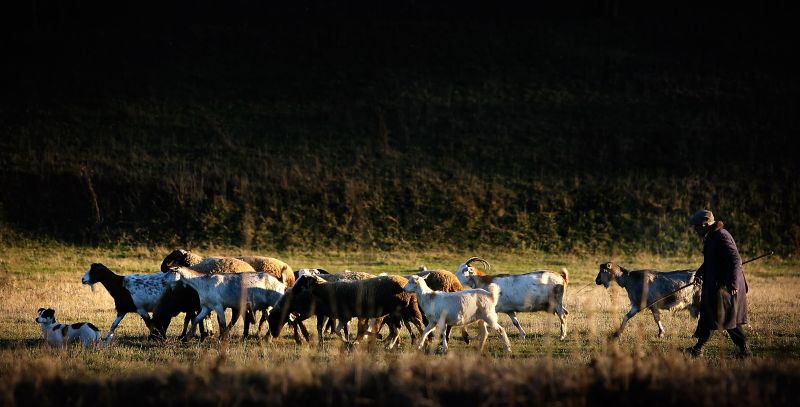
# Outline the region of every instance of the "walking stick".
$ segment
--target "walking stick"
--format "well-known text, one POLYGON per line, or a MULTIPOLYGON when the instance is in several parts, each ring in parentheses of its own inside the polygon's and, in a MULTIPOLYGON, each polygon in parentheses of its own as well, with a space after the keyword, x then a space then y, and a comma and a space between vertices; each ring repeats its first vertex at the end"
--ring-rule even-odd
POLYGON ((589 283, 580 288, 575 294, 572 294, 572 296, 576 296, 585 289, 591 285, 595 283, 593 282, 589 282, 589 283))
MULTIPOLYGON (((667 298, 682 290, 695 284, 695 282, 693 281, 689 283, 654 301, 639 310, 634 316, 645 309, 649 308, 654 305, 667 298)), ((774 251, 770 250, 769 252, 743 262, 742 261, 742 265, 749 263, 774 254, 774 251)))

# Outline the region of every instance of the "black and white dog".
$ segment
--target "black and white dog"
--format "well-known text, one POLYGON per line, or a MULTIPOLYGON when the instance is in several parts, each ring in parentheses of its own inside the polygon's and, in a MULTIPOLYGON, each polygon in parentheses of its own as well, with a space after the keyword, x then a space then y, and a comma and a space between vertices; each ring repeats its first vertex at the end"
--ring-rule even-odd
POLYGON ((39 308, 38 315, 35 320, 41 327, 43 336, 48 344, 52 347, 64 347, 70 343, 79 342, 86 348, 95 346, 101 343, 101 335, 98 328, 89 322, 84 322, 67 325, 57 323, 55 317, 55 311, 52 309, 39 308))

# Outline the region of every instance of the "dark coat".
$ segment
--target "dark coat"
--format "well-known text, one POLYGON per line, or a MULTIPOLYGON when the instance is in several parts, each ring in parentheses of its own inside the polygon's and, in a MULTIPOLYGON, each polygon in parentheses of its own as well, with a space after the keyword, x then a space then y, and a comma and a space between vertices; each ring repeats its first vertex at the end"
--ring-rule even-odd
POLYGON ((707 233, 704 239, 704 261, 695 275, 702 279, 702 293, 700 307, 700 314, 696 334, 700 331, 710 330, 733 329, 739 325, 747 323, 747 300, 746 295, 748 288, 744 275, 741 258, 734 240, 730 233, 723 228, 723 223, 718 221, 713 229, 707 233), (738 292, 736 296, 731 295, 731 288, 736 288, 738 292))

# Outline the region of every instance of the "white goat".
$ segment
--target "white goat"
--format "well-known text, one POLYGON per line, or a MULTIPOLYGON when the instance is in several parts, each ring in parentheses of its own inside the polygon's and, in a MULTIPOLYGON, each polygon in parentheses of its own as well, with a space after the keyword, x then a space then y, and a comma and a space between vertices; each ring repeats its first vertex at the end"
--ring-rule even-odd
POLYGON ((405 291, 416 293, 418 301, 429 322, 422 334, 417 349, 422 349, 427 337, 437 326, 441 333, 442 352, 447 352, 448 347, 446 333, 446 326, 461 326, 480 321, 482 328, 479 332, 479 351, 483 351, 488 336, 487 324, 499 333, 507 351, 511 352, 510 344, 505 330, 498 322, 498 317, 495 310, 500 294, 500 287, 496 284, 489 284, 489 291, 478 289, 450 292, 432 291, 423 277, 412 275, 404 287, 405 291))
POLYGON ((83 276, 82 283, 91 285, 93 290, 95 283, 102 283, 114 300, 117 316, 113 322, 105 340, 110 341, 117 327, 127 313, 134 312, 138 313, 152 333, 152 325, 150 316, 148 312, 154 311, 163 292, 175 277, 166 273, 117 275, 101 263, 93 263, 83 276))
MULTIPOLYGON (((266 272, 255 272, 208 274, 199 273, 189 268, 179 266, 170 268, 175 272, 175 281, 179 280, 197 291, 200 300, 201 310, 194 320, 187 336, 189 338, 193 337, 197 325, 212 311, 216 312, 222 338, 228 334, 224 311, 228 308, 241 312, 243 308, 252 312, 260 311, 265 312, 272 308, 285 292, 286 286, 278 279, 266 272)), ((262 328, 261 323, 258 328, 257 337, 260 333, 262 328)))
POLYGON ((501 295, 495 311, 508 314, 523 339, 527 337, 517 317, 515 312, 529 312, 542 311, 551 312, 558 316, 561 324, 560 329, 560 340, 565 339, 567 331, 567 317, 569 313, 564 307, 564 299, 568 282, 568 271, 563 267, 560 273, 544 270, 515 275, 506 274, 492 275, 485 275, 469 265, 473 261, 480 261, 488 264, 485 260, 478 258, 472 258, 460 266, 456 275, 462 284, 474 288, 486 288, 492 283, 500 285, 501 295))
POLYGON ((39 308, 35 321, 39 324, 46 342, 52 347, 66 347, 69 343, 80 342, 86 349, 101 344, 101 336, 99 330, 93 324, 86 322, 76 323, 69 325, 57 323, 55 317, 55 310, 48 308, 39 308))

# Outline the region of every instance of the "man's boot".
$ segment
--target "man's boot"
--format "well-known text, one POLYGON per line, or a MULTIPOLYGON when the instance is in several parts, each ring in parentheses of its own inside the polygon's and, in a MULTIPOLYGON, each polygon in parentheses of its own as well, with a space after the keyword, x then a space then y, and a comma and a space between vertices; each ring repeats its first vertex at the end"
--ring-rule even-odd
POLYGON ((683 353, 692 357, 699 357, 703 355, 703 348, 704 347, 695 345, 696 346, 693 346, 681 349, 682 353, 683 353))
POLYGON ((736 356, 736 357, 740 359, 744 359, 748 358, 752 356, 752 352, 749 346, 747 345, 743 345, 745 346, 740 347, 736 356))

